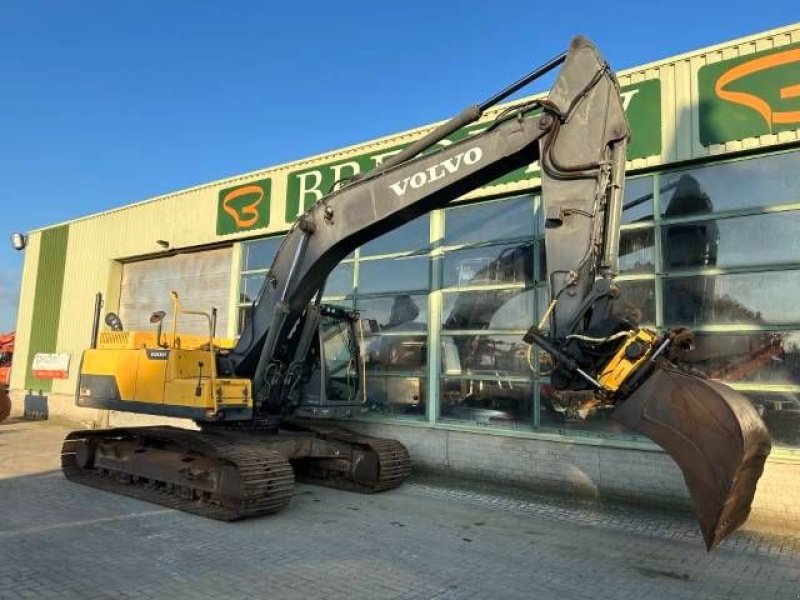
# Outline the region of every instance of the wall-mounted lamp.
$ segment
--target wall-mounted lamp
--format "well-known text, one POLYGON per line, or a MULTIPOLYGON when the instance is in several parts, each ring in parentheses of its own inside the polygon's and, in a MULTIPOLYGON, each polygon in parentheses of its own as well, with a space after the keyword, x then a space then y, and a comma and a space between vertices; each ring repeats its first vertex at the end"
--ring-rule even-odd
POLYGON ((27 243, 27 235, 17 232, 11 235, 11 242, 12 246, 15 250, 20 251, 26 247, 27 243))
POLYGON ((158 239, 160 240, 156 240, 156 242, 162 249, 167 250, 171 247, 169 241, 158 239))

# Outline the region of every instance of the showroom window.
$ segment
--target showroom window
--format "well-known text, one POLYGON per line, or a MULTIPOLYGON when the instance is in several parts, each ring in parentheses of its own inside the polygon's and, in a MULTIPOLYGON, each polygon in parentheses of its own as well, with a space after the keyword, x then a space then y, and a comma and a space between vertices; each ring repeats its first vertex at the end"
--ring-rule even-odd
POLYGON ((476 204, 454 206, 443 211, 443 230, 441 256, 437 263, 439 269, 441 312, 439 339, 441 358, 439 420, 497 427, 530 428, 534 423, 535 388, 526 345, 521 336, 534 321, 538 294, 546 293, 545 287, 536 285, 543 278, 535 270, 538 254, 541 250, 541 236, 535 237, 539 199, 532 196, 521 196, 476 204))
POLYGON ((237 327, 236 331, 237 335, 241 333, 249 319, 252 311, 252 306, 264 282, 267 272, 271 266, 283 238, 280 236, 250 241, 242 243, 242 251, 241 270, 239 280, 237 327))
POLYGON ((366 375, 368 407, 371 415, 411 419, 425 419, 427 411, 428 369, 428 298, 430 286, 430 215, 426 215, 362 246, 356 253, 357 275, 355 279, 355 306, 362 319, 362 352, 366 375))
MULTIPOLYGON (((473 203, 458 203, 409 223, 361 247, 336 268, 329 279, 324 300, 359 310, 362 317, 363 352, 368 376, 368 400, 371 413, 381 418, 413 418, 471 427, 556 430, 563 433, 633 436, 610 418, 610 411, 586 413, 579 405, 566 408, 548 384, 548 362, 522 343, 522 334, 543 315, 549 301, 546 283, 543 221, 539 196, 525 195, 473 203)), ((615 309, 630 320, 662 330, 687 325, 697 333, 695 348, 685 357, 688 363, 733 386, 752 400, 766 420, 776 445, 800 448, 800 291, 800 150, 699 165, 627 178, 620 244, 619 283, 623 293, 615 309)), ((257 291, 281 238, 245 243, 241 278, 242 310, 257 291)))

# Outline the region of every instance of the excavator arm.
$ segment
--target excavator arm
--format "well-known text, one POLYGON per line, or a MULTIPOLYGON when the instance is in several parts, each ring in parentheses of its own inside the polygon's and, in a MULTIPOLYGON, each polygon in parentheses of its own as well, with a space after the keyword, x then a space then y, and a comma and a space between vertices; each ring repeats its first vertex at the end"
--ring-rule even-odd
MULTIPOLYGON (((618 131, 624 118, 614 104, 601 115, 573 108, 574 98, 560 79, 550 96, 557 112, 568 116, 554 119, 554 126, 542 143, 542 193, 545 211, 545 243, 550 295, 549 328, 546 332, 532 326, 524 338, 547 352, 554 360, 551 382, 563 403, 585 402, 588 394, 593 405, 614 405, 614 417, 626 426, 649 437, 667 451, 681 469, 709 551, 746 520, 771 445, 769 434, 755 407, 743 395, 722 384, 679 369, 675 363, 692 340, 691 332, 676 329, 663 335, 623 318, 614 307, 621 291, 613 279, 617 273, 625 155, 625 138, 610 145, 605 156, 591 153, 581 139, 597 130, 618 131)), ((570 62, 577 54, 571 53, 562 72, 563 81, 573 78, 570 62)), ((597 86, 590 86, 589 95, 599 93, 597 86)))

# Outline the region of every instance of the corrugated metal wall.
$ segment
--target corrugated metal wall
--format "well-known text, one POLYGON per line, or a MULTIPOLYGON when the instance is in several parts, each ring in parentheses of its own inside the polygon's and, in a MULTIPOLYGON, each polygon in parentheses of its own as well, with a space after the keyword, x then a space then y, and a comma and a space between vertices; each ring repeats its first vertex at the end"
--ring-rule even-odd
MULTIPOLYGON (((212 305, 218 308, 217 332, 224 335, 227 331, 229 308, 229 293, 231 281, 231 248, 222 248, 123 264, 119 309, 119 315, 126 329, 139 330, 153 330, 148 318, 154 311, 162 310, 167 314, 163 323, 164 331, 170 331, 173 325, 172 307, 169 292, 177 292, 183 309, 210 313, 212 305)), ((187 315, 179 318, 179 331, 189 334, 208 335, 208 323, 200 317, 187 315)))

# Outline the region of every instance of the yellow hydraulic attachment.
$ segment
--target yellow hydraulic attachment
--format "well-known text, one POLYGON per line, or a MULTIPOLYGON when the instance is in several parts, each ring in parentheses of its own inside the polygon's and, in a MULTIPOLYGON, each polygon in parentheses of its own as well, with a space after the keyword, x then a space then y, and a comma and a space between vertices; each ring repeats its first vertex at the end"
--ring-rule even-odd
POLYGON ((618 351, 609 361, 598 376, 598 380, 604 390, 617 392, 631 375, 649 358, 658 339, 654 333, 646 329, 639 329, 630 333, 625 342, 618 351))

